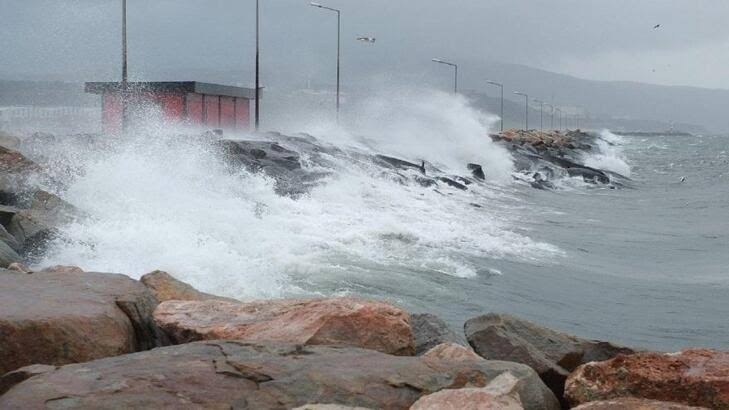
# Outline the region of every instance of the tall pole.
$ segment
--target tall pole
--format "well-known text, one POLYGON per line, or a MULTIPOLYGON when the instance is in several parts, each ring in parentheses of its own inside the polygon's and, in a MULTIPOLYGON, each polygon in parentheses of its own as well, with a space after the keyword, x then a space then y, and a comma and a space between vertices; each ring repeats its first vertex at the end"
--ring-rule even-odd
POLYGON ((550 113, 551 117, 550 122, 550 130, 554 130, 554 106, 550 104, 545 103, 549 108, 550 106, 550 113))
POLYGON ((443 59, 433 58, 432 61, 440 64, 444 64, 449 66, 454 67, 455 71, 454 86, 454 94, 458 94, 458 65, 454 63, 442 60, 443 59))
POLYGON ((493 81, 487 81, 488 84, 494 85, 500 88, 500 128, 503 133, 504 127, 504 103, 503 84, 493 81))
POLYGON ((336 10, 337 14, 337 68, 336 91, 336 103, 337 119, 337 123, 339 123, 340 117, 340 53, 341 49, 340 45, 341 35, 341 12, 338 10, 336 10))
POLYGON ((127 54, 128 56, 127 47, 127 0, 122 0, 122 131, 126 133, 128 125, 128 109, 127 105, 128 93, 128 63, 127 54))
POLYGON ((260 38, 260 27, 259 23, 260 17, 259 10, 260 12, 259 4, 259 0, 256 0, 256 37, 255 66, 255 106, 254 117, 255 131, 258 132, 260 123, 260 46, 259 42, 260 38))
POLYGON ((336 86, 336 109, 337 123, 339 123, 340 113, 340 66, 341 44, 341 11, 330 7, 324 6, 318 3, 313 2, 309 4, 314 7, 331 11, 337 13, 337 63, 336 86))
POLYGON ((540 100, 536 99, 532 100, 540 104, 540 131, 544 132, 543 131, 543 112, 544 102, 540 100))
POLYGON ((526 97, 525 98, 525 131, 529 130, 528 120, 529 100, 529 96, 525 93, 520 92, 515 90, 514 94, 522 96, 526 97))

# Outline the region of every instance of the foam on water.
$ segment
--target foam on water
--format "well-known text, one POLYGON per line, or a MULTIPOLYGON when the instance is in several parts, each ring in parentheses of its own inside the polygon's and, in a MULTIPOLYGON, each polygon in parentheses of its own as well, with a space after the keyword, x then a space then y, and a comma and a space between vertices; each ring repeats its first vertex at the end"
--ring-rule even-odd
MULTIPOLYGON (((62 233, 37 265, 72 264, 91 270, 123 272, 135 277, 158 268, 169 271, 203 290, 241 298, 268 297, 299 292, 289 284, 289 276, 329 270, 345 270, 374 265, 386 271, 421 271, 467 278, 489 270, 478 263, 479 258, 505 258, 517 260, 547 260, 563 253, 554 246, 534 241, 514 229, 519 216, 514 213, 508 185, 492 182, 463 191, 441 186, 438 190, 405 184, 384 174, 375 164, 354 164, 343 158, 331 158, 334 170, 326 180, 298 200, 275 194, 272 179, 243 171, 231 172, 206 140, 178 137, 170 127, 150 128, 101 148, 70 146, 47 147, 66 159, 65 186, 56 192, 89 216, 61 228, 62 233)), ((415 158, 437 153, 437 162, 462 169, 464 160, 482 163, 499 182, 499 172, 508 172, 511 165, 506 153, 494 147, 488 138, 476 139, 476 132, 486 131, 480 114, 469 108, 464 112, 440 111, 444 117, 423 125, 413 120, 414 129, 397 144, 398 129, 406 136, 406 121, 389 129, 386 139, 391 143, 380 146, 383 136, 366 134, 370 152, 397 152, 410 144, 407 139, 420 134, 424 147, 413 146, 415 158), (447 141, 454 141, 464 132, 475 133, 461 136, 472 145, 467 149, 447 143, 426 148, 440 132, 447 141), (428 135, 421 130, 436 128, 434 124, 441 126, 428 135)), ((419 109, 431 116, 439 114, 425 103, 419 109)), ((362 135, 362 125, 346 135, 362 135)))
POLYGON ((614 172, 630 178, 631 170, 627 162, 622 149, 623 139, 622 137, 614 134, 607 130, 600 131, 600 138, 596 139, 598 152, 586 156, 584 160, 585 165, 595 168, 614 172))

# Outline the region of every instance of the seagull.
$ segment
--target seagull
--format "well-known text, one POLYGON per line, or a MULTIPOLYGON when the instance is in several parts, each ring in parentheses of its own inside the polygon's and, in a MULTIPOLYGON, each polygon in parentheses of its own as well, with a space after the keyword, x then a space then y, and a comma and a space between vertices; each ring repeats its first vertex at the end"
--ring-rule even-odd
POLYGON ((657 29, 661 27, 661 24, 656 24, 653 28, 653 29, 657 29))
POLYGON ((360 36, 362 37, 357 37, 357 40, 360 41, 371 43, 371 44, 376 42, 376 38, 372 37, 368 37, 360 36))

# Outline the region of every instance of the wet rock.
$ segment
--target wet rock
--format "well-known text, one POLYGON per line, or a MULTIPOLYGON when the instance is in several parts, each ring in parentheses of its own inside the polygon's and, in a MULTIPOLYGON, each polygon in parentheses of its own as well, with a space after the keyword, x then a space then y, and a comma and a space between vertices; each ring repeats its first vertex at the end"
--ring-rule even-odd
POLYGON ((441 318, 433 314, 426 313, 422 314, 412 314, 410 322, 415 342, 415 347, 416 355, 421 355, 437 345, 444 343, 454 343, 463 345, 467 344, 463 338, 456 335, 441 318))
POLYGON ((422 397, 410 407, 410 410, 524 410, 517 389, 519 380, 509 373, 504 373, 482 388, 445 389, 422 397))
POLYGON ((238 302, 236 300, 221 297, 199 291, 190 285, 184 282, 178 280, 168 273, 160 270, 156 270, 141 277, 140 281, 148 288, 159 302, 174 300, 188 301, 195 300, 226 300, 232 302, 238 302))
POLYGON ((14 263, 21 262, 22 258, 15 250, 6 243, 4 241, 0 241, 0 267, 5 268, 14 263))
POLYGON ((729 409, 729 353, 706 349, 693 349, 675 353, 659 353, 647 352, 619 356, 607 361, 589 363, 581 366, 570 375, 565 386, 565 394, 570 403, 576 405, 592 401, 631 397, 667 401, 693 406, 700 406, 715 409, 729 409))
POLYGON ((533 368, 559 399, 563 397, 565 381, 570 372, 582 364, 591 361, 608 359, 622 353, 628 354, 634 351, 628 348, 615 346, 609 343, 582 339, 546 328, 510 315, 500 314, 489 314, 468 320, 465 324, 465 333, 468 341, 476 353, 489 360, 506 360, 525 364, 533 368))
POLYGON ((250 344, 237 341, 209 341, 161 348, 155 350, 65 366, 22 382, 0 397, 0 408, 42 408, 48 403, 65 408, 180 408, 289 409, 316 403, 376 409, 407 409, 422 396, 443 390, 485 386, 506 372, 521 380, 516 389, 525 409, 553 410, 548 401, 532 402, 530 397, 554 398, 532 370, 523 365, 485 360, 466 362, 425 362, 424 358, 393 356, 367 349, 261 344, 250 344))
POLYGON ((292 409, 295 410, 373 410, 368 408, 360 407, 356 407, 346 406, 334 404, 310 404, 292 409))
POLYGON ((23 264, 18 262, 9 265, 7 268, 8 271, 23 273, 28 274, 32 273, 32 270, 23 264))
POLYGON ((621 398, 619 399, 589 402, 572 409, 575 410, 709 410, 704 407, 698 407, 688 406, 676 403, 642 399, 630 398, 621 398))
POLYGON ((80 362, 147 349, 163 344, 163 335, 155 328, 148 329, 156 302, 154 298, 142 284, 125 276, 113 274, 46 271, 29 274, 14 273, 2 275, 0 282, 0 374, 32 364, 59 365, 80 362))
POLYGON ((410 315, 401 309, 386 303, 346 298, 329 299, 289 300, 272 300, 238 303, 214 300, 204 301, 169 301, 161 303, 153 313, 156 323, 167 332, 174 343, 185 343, 193 341, 218 339, 256 341, 269 341, 313 345, 355 346, 397 355, 411 355, 415 352, 412 331, 409 323, 410 315))
POLYGON ((32 377, 55 370, 58 367, 47 365, 30 365, 32 366, 27 366, 14 371, 9 372, 0 377, 0 396, 6 392, 12 387, 32 377))
POLYGON ((473 177, 480 180, 485 180, 485 174, 483 170, 481 165, 477 164, 470 163, 466 165, 469 171, 470 170, 473 177))
POLYGON ((12 216, 8 225, 8 231, 18 242, 23 250, 22 254, 27 255, 37 253, 41 253, 46 243, 57 235, 59 227, 72 221, 79 213, 74 207, 55 195, 45 191, 38 190, 29 198, 28 209, 20 210, 12 216))
POLYGON ((454 179, 447 177, 439 177, 438 180, 445 183, 447 185, 460 190, 468 190, 467 186, 454 180, 454 179))
POLYGON ((8 232, 4 226, 0 225, 0 242, 2 242, 9 246, 12 249, 17 252, 21 251, 22 247, 15 237, 8 232))

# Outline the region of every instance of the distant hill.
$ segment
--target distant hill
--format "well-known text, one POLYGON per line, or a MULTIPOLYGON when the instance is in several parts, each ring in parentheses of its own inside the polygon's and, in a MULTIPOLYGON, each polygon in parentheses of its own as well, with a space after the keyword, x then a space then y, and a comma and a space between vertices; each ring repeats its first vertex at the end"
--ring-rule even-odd
POLYGON ((72 106, 87 107, 96 106, 100 103, 98 96, 86 94, 82 83, 63 82, 53 81, 14 81, 0 80, 0 106, 72 106))

